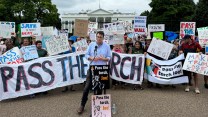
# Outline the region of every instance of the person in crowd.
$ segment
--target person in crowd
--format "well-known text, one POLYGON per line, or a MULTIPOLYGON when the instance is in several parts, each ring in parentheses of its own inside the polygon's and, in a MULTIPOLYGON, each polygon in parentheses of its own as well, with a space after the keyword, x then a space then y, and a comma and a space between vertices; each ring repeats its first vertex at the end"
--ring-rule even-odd
MULTIPOLYGON (((111 57, 111 53, 110 46, 104 42, 103 43, 104 37, 104 32, 102 31, 98 31, 96 35, 96 42, 92 42, 89 46, 88 48, 85 56, 87 60, 89 60, 91 63, 91 65, 107 65, 107 64, 111 57), (97 54, 95 54, 95 50, 97 46, 97 54)), ((82 114, 84 110, 85 105, 88 99, 89 90, 91 89, 92 85, 92 79, 90 74, 90 70, 88 70, 87 73, 86 82, 82 97, 81 104, 77 111, 79 113, 77 114, 82 114)))
MULTIPOLYGON (((136 41, 133 47, 130 49, 128 53, 131 54, 144 54, 144 49, 141 42, 140 41, 136 41)), ((138 88, 142 90, 143 90, 143 86, 142 88, 141 85, 138 85, 138 88)), ((136 90, 137 89, 137 85, 134 85, 133 90, 136 90)))
MULTIPOLYGON (((113 47, 112 51, 119 53, 124 53, 124 51, 122 45, 118 44, 115 44, 113 47)), ((119 82, 113 79, 112 78, 112 83, 113 87, 111 88, 115 89, 116 89, 116 88, 119 83, 119 82)), ((122 88, 124 88, 124 83, 120 83, 122 84, 122 88)))
MULTIPOLYGON (((68 41, 70 48, 69 50, 61 54, 67 54, 71 53, 76 52, 76 48, 71 45, 74 43, 73 39, 72 41, 70 37, 68 40, 68 41)), ((64 90, 61 92, 67 92, 69 90, 68 86, 65 86, 64 90)), ((70 86, 70 91, 76 91, 73 89, 73 85, 70 86)))
POLYGON ((92 40, 88 39, 87 40, 88 47, 90 45, 91 41, 92 40))
MULTIPOLYGON (((188 53, 196 53, 198 48, 201 52, 202 50, 202 49, 200 45, 192 39, 191 40, 191 36, 189 35, 185 35, 183 39, 184 41, 184 42, 181 46, 179 53, 180 54, 184 53, 185 57, 186 57, 188 53)), ((190 90, 190 85, 192 84, 191 82, 192 72, 188 71, 184 71, 184 75, 188 76, 189 78, 189 85, 188 83, 185 89, 186 92, 189 92, 190 90)), ((200 94, 200 92, 198 86, 198 74, 194 73, 193 72, 194 77, 194 81, 195 91, 196 94, 200 94)))
MULTIPOLYGON (((208 88, 208 76, 204 75, 204 86, 207 90, 208 88)), ((203 51, 204 50, 204 54, 208 55, 208 53, 205 53, 206 52, 204 47, 203 51)))
MULTIPOLYGON (((36 41, 35 43, 37 50, 37 52, 40 59, 40 57, 44 57, 48 56, 48 52, 44 49, 42 47, 42 43, 39 39, 39 41, 36 41)), ((46 91, 42 93, 45 95, 49 93, 46 91)))
POLYGON ((11 49, 14 47, 14 44, 12 40, 8 39, 6 40, 5 41, 6 49, 3 53, 2 51, 2 54, 11 49))

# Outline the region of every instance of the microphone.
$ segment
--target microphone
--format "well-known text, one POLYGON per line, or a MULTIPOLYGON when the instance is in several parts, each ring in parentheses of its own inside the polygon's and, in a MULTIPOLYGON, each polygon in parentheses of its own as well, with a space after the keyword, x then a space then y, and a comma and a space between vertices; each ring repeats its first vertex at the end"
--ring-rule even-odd
POLYGON ((96 57, 97 54, 97 50, 98 46, 96 45, 94 51, 96 57))

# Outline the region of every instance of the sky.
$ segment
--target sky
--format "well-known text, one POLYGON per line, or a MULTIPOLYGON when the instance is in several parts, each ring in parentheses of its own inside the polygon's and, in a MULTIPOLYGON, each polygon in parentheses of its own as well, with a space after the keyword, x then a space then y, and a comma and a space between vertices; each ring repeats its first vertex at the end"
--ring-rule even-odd
MULTIPOLYGON (((150 6, 149 8, 149 2, 150 4, 151 0, 100 0, 100 6, 102 9, 109 10, 114 10, 114 11, 118 9, 121 12, 128 13, 135 12, 138 14, 146 10, 151 10, 150 6)), ((81 11, 82 9, 85 10, 89 10, 87 9, 94 10, 95 10, 99 8, 99 0, 52 0, 52 3, 56 5, 58 9, 60 14, 72 12, 73 13, 77 13, 81 11)), ((195 0, 193 1, 197 2, 200 0, 195 0)))

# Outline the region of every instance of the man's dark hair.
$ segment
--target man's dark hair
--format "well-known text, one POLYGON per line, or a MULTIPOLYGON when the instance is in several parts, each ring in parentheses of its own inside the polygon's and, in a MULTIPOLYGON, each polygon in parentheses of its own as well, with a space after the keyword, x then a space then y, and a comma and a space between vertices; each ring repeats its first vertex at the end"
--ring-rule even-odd
POLYGON ((42 43, 39 39, 38 41, 35 42, 35 46, 36 45, 39 43, 43 44, 42 43))
POLYGON ((102 31, 98 31, 96 35, 100 34, 101 35, 104 37, 104 32, 102 31))
POLYGON ((191 39, 191 35, 185 35, 183 39, 191 39))

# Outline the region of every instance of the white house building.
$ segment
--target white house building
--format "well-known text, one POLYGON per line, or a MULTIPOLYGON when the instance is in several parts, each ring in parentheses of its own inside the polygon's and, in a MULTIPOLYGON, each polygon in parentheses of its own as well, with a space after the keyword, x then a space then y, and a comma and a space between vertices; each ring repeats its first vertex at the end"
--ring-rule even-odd
POLYGON ((76 19, 83 19, 88 20, 92 22, 98 22, 98 28, 102 28, 103 27, 103 23, 109 23, 117 21, 124 21, 133 22, 134 18, 136 14, 137 13, 123 13, 119 12, 119 10, 114 11, 112 10, 105 10, 100 8, 98 9, 93 11, 89 10, 83 11, 85 10, 82 10, 78 13, 65 13, 61 15, 62 27, 62 29, 68 29, 69 33, 72 33, 73 28, 75 20, 76 19))

